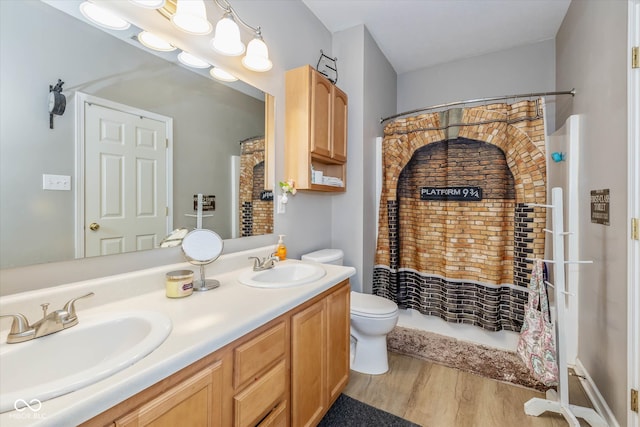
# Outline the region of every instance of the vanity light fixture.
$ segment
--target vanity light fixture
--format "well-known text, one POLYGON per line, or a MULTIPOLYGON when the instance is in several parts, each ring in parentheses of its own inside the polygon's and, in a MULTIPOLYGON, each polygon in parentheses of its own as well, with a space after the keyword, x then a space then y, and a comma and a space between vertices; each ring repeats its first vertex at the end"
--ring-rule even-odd
POLYGON ((183 64, 190 67, 197 68, 206 68, 210 67, 210 64, 203 60, 183 50, 178 56, 178 60, 183 64))
POLYGON ((214 67, 209 70, 211 76, 218 80, 226 82, 231 82, 239 80, 236 77, 222 69, 218 67, 214 67))
POLYGON ((131 3, 144 8, 153 9, 157 9, 165 6, 165 0, 129 0, 131 3))
POLYGON ((138 34, 137 38, 140 43, 146 47, 154 50, 159 51, 168 52, 176 50, 176 48, 168 42, 155 34, 147 31, 143 31, 138 34))
POLYGON ((237 22, 253 33, 253 37, 246 49, 246 54, 241 63, 249 70, 260 72, 269 71, 272 67, 272 63, 269 59, 267 46, 263 40, 260 27, 255 28, 249 25, 239 17, 237 13, 231 6, 227 0, 214 0, 215 4, 224 11, 223 17, 217 24, 214 38, 212 41, 212 46, 214 50, 222 54, 230 56, 238 56, 245 52, 245 47, 240 38, 240 32, 237 22))
POLYGON ((196 35, 205 35, 210 33, 213 27, 207 19, 206 8, 203 0, 177 0, 176 5, 176 12, 172 15, 170 19, 174 26, 185 32, 196 35))
POLYGON ((81 3, 79 7, 82 14, 85 18, 96 24, 109 29, 116 30, 125 30, 130 27, 130 23, 110 11, 87 1, 81 3))

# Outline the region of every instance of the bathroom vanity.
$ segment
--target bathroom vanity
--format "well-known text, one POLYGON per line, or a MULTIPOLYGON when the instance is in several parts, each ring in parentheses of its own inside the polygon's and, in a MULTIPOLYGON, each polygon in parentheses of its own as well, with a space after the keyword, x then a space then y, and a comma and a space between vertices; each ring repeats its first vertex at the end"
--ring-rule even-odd
MULTIPOLYGON (((181 264, 5 297, 0 304, 3 314, 21 310, 31 320, 37 320, 37 306, 44 301, 56 306, 69 297, 87 291, 94 291, 95 297, 78 303, 76 307, 79 321, 104 316, 115 316, 129 310, 149 310, 164 313, 171 319, 172 329, 165 341, 144 358, 106 378, 64 395, 43 401, 36 412, 33 406, 0 414, 0 425, 47 425, 125 426, 158 425, 261 426, 316 425, 346 385, 349 377, 349 279, 355 272, 354 268, 329 265, 321 267, 327 272, 324 276, 309 283, 281 288, 259 288, 244 285, 238 281, 239 275, 252 268, 247 256, 264 256, 271 248, 261 248, 223 256, 207 268, 207 277, 215 277, 222 285, 217 289, 177 299, 165 298, 164 273, 189 266, 181 264)), ((7 349, 4 341, 10 322, 3 318, 0 360, 7 349)), ((281 265, 291 265, 302 261, 286 260, 281 265)), ((38 339, 56 340, 57 333, 50 336, 38 339)))

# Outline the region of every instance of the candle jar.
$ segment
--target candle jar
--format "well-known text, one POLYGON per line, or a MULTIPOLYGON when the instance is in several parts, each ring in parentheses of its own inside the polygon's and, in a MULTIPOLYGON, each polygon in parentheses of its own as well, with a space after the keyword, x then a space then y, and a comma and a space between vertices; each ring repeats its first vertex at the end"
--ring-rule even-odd
POLYGON ((188 296, 193 293, 193 280, 194 274, 192 270, 178 270, 176 271, 172 271, 166 274, 166 296, 170 298, 179 298, 188 296))

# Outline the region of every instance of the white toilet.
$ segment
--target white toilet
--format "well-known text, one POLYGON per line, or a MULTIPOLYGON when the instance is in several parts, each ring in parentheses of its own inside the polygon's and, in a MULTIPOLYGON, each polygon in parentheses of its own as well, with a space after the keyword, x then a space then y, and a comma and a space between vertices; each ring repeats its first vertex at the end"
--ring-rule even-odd
MULTIPOLYGON (((350 312, 352 345, 351 346, 351 370, 367 374, 382 374, 388 371, 388 364, 386 336, 397 324, 399 314, 397 304, 385 298, 373 295, 360 293, 352 291, 350 312)), ((343 251, 339 249, 324 249, 301 256, 302 260, 306 261, 338 265, 343 265, 343 251)))

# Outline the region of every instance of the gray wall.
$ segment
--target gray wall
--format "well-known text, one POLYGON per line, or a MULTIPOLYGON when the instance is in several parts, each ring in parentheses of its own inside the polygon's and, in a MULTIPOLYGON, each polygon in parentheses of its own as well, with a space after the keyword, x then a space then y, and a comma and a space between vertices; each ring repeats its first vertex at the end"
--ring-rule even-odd
MULTIPOLYGON (((462 100, 526 93, 552 91, 556 90, 555 72, 555 40, 545 40, 537 43, 438 65, 402 74, 398 78, 398 92, 397 111, 402 112, 438 104, 462 100)), ((554 97, 548 97, 547 102, 547 122, 549 131, 555 130, 555 122, 554 97)), ((570 90, 571 88, 558 87, 557 90, 570 90)))
POLYGON ((614 1, 583 0, 572 2, 556 38, 558 87, 575 86, 577 92, 576 97, 559 103, 557 122, 562 123, 570 114, 581 114, 581 122, 580 189, 580 258, 593 260, 593 264, 582 268, 579 307, 579 342, 578 357, 594 380, 621 425, 627 425, 627 276, 627 93, 627 1, 614 1), (611 198, 610 211, 610 227, 590 223, 590 190, 609 189, 611 198))
POLYGON ((376 204, 375 187, 375 138, 382 135, 382 126, 379 122, 380 117, 386 116, 395 112, 396 92, 396 73, 373 39, 366 27, 361 25, 334 34, 334 55, 338 57, 338 68, 340 75, 338 83, 349 95, 349 116, 347 193, 334 197, 332 213, 333 220, 332 237, 332 247, 342 248, 345 252, 345 264, 356 267, 358 273, 352 279, 353 289, 360 291, 371 292, 376 243, 376 236, 375 232, 377 220, 375 213, 376 204))
POLYGON ((128 44, 38 1, 2 2, 0 81, 2 89, 0 166, 2 187, 0 200, 2 232, 0 263, 2 268, 74 259, 75 184, 71 191, 42 191, 42 173, 75 176, 75 93, 79 91, 173 118, 174 194, 174 227, 195 227, 195 219, 185 217, 184 213, 193 213, 193 195, 199 193, 217 195, 215 217, 203 219, 204 226, 217 231, 224 239, 231 236, 231 218, 230 155, 240 155, 239 140, 264 133, 264 102, 231 89, 128 44), (56 82, 61 77, 66 83, 63 93, 68 97, 65 115, 54 117, 54 129, 49 129, 46 107, 48 84, 56 82))

